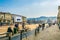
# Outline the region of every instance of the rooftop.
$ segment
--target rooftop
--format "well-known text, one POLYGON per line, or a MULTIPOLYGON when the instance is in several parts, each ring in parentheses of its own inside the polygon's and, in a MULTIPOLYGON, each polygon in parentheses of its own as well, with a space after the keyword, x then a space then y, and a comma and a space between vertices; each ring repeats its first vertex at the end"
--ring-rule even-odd
POLYGON ((6 12, 0 12, 2 14, 10 14, 12 13, 6 12))

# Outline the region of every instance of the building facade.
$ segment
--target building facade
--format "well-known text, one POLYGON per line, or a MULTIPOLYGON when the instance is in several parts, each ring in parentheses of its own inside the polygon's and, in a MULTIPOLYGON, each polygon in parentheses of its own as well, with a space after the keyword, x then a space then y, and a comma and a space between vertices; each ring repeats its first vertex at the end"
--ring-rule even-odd
POLYGON ((22 17, 22 22, 26 22, 25 23, 27 22, 27 18, 23 16, 22 17))
POLYGON ((19 15, 8 13, 4 12, 0 12, 0 25, 3 24, 10 24, 19 23, 26 22, 26 17, 19 15))
POLYGON ((14 23, 19 23, 26 22, 26 17, 20 15, 12 14, 13 22, 14 23))
POLYGON ((4 18, 4 13, 0 12, 0 22, 3 22, 4 18))
POLYGON ((4 12, 0 12, 0 25, 1 23, 4 24, 9 24, 7 23, 12 24, 13 20, 12 19, 12 15, 9 13, 4 12))
POLYGON ((22 16, 20 15, 12 14, 13 23, 18 23, 22 22, 22 16))
POLYGON ((60 6, 58 6, 58 10, 57 21, 58 25, 60 22, 60 6))

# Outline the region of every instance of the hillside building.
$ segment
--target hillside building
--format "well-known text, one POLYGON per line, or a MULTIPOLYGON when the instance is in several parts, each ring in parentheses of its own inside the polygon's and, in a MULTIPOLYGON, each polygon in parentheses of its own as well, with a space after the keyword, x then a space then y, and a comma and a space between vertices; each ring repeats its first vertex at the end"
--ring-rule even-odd
POLYGON ((9 24, 20 23, 28 21, 26 19, 26 17, 19 15, 8 13, 4 12, 0 12, 0 25, 4 24, 2 25, 9 24))
POLYGON ((26 17, 20 15, 12 14, 13 23, 20 23, 28 21, 26 19, 26 17))
POLYGON ((4 12, 0 12, 0 24, 8 24, 8 23, 12 24, 13 19, 12 21, 12 15, 9 13, 4 12))

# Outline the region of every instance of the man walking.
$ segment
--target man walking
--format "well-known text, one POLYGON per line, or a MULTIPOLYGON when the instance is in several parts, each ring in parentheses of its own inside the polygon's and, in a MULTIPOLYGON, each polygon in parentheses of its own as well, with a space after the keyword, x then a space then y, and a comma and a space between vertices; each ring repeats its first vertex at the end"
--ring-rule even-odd
POLYGON ((45 24, 44 22, 42 25, 42 30, 44 30, 45 24))

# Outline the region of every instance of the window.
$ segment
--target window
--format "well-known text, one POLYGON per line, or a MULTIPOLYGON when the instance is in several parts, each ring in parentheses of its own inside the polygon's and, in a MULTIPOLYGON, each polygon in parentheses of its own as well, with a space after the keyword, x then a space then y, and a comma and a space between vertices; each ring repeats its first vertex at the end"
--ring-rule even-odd
POLYGON ((20 21, 22 19, 17 19, 17 21, 20 21))

